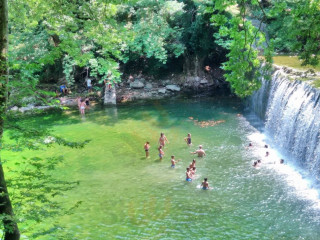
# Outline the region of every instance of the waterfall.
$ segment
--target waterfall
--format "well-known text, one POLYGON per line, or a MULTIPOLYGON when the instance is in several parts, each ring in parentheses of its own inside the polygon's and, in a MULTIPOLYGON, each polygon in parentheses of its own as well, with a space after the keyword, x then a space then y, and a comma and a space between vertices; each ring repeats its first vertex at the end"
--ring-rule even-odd
POLYGON ((265 123, 265 131, 267 135, 271 137, 274 145, 305 169, 318 180, 320 180, 320 107, 319 99, 320 97, 320 90, 314 88, 305 82, 294 80, 293 82, 281 69, 276 71, 270 81, 264 81, 260 90, 253 94, 249 101, 252 109, 265 123))

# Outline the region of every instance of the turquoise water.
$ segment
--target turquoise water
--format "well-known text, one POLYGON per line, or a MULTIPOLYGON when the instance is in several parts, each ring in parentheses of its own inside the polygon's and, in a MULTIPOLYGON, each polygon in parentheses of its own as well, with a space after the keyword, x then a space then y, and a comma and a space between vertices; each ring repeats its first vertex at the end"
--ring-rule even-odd
MULTIPOLYGON (((50 229, 54 225, 60 226, 60 239, 294 239, 320 239, 320 212, 318 196, 309 198, 309 187, 299 188, 299 178, 289 165, 281 166, 270 164, 263 165, 259 168, 253 168, 251 163, 261 157, 257 153, 260 147, 249 149, 245 147, 252 138, 260 133, 242 116, 242 108, 239 100, 230 98, 213 98, 205 99, 194 98, 158 101, 121 105, 116 108, 103 108, 97 107, 90 110, 84 118, 80 117, 77 111, 70 110, 61 114, 50 114, 44 117, 29 118, 30 124, 50 126, 58 134, 72 140, 92 140, 84 149, 72 149, 57 146, 40 153, 44 156, 63 155, 65 159, 55 171, 55 176, 62 180, 80 181, 80 185, 58 198, 63 206, 70 207, 77 201, 82 201, 81 205, 73 210, 72 214, 46 220, 31 230, 25 227, 23 234, 31 240, 33 232, 50 229), (192 183, 185 182, 185 169, 194 158, 189 152, 196 150, 200 143, 208 155, 201 159, 197 158, 197 173, 192 183), (165 148, 165 158, 160 162, 158 158, 157 144, 160 132, 164 132, 170 142, 165 148), (206 191, 197 188, 205 176, 214 189, 206 191), (143 147, 145 141, 151 141, 150 158, 146 159, 143 147), (170 155, 182 160, 175 169, 170 168, 170 155), (189 148, 183 140, 191 132, 193 145, 189 148)), ((21 153, 8 154, 7 158, 10 162, 22 156, 27 157, 40 152, 25 151, 21 153)), ((39 239, 59 239, 55 232, 36 238, 39 239)))

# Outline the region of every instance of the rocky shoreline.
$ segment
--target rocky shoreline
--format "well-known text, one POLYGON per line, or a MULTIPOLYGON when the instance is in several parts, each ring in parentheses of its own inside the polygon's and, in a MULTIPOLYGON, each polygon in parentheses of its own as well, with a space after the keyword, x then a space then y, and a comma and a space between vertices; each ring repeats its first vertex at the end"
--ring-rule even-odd
POLYGON ((162 98, 176 96, 182 93, 189 92, 194 92, 196 93, 201 92, 210 91, 222 85, 226 85, 226 83, 220 79, 215 79, 203 77, 182 77, 172 75, 172 78, 167 80, 157 81, 157 82, 143 78, 136 77, 132 80, 120 83, 116 90, 117 99, 117 103, 146 99, 160 99, 162 98))
MULTIPOLYGON (((180 78, 173 75, 171 79, 159 81, 155 81, 150 78, 146 80, 145 78, 136 76, 133 80, 123 81, 115 86, 116 103, 121 103, 135 101, 135 100, 160 99, 169 97, 178 96, 187 92, 190 93, 199 93, 211 91, 221 85, 222 81, 220 80, 207 80, 206 78, 194 77, 180 78)), ((59 102, 58 104, 39 106, 31 102, 22 107, 12 106, 7 109, 10 111, 18 111, 22 113, 33 110, 43 110, 53 108, 57 108, 73 106, 77 106, 76 94, 72 93, 73 96, 65 96, 56 98, 59 102)), ((90 94, 90 99, 96 103, 103 102, 104 94, 100 91, 90 94)))

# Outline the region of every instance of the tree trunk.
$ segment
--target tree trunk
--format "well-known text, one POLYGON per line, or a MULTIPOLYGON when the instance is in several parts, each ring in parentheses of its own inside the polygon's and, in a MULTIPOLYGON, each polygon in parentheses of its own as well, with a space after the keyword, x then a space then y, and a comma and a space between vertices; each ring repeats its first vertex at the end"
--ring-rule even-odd
MULTIPOLYGON (((6 110, 7 95, 8 73, 8 64, 7 60, 8 42, 8 9, 7 0, 0 0, 0 148, 1 146, 3 133, 4 121, 4 117, 6 110)), ((10 199, 8 193, 2 165, 0 160, 0 213, 3 217, 4 235, 4 240, 16 240, 20 239, 20 235, 18 227, 14 217, 13 211, 10 199)))

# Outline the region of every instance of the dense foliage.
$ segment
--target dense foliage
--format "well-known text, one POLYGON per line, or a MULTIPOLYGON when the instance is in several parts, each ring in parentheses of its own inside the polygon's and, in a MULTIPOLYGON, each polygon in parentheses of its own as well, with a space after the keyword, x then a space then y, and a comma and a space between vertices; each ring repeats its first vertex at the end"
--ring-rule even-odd
POLYGON ((34 92, 38 81, 57 84, 63 83, 72 86, 83 83, 85 78, 90 76, 100 83, 108 77, 116 81, 120 81, 122 73, 129 74, 141 72, 148 74, 157 74, 165 72, 179 71, 185 74, 200 75, 206 65, 220 65, 225 71, 225 77, 237 95, 243 97, 249 95, 260 86, 259 78, 261 74, 260 67, 264 61, 264 69, 269 70, 274 47, 276 51, 299 53, 305 64, 318 64, 318 23, 319 1, 293 0, 280 1, 272 0, 219 0, 211 1, 189 0, 168 0, 149 1, 145 0, 109 1, 100 0, 96 1, 79 0, 75 1, 49 1, 39 0, 33 1, 25 0, 21 1, 9 0, 10 16, 10 44, 11 88, 17 102, 34 92))

